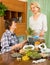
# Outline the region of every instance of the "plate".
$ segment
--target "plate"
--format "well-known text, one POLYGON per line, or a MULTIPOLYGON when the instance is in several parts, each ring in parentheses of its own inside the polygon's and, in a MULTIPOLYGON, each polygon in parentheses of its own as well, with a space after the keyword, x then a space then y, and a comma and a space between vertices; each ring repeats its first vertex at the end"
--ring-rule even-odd
POLYGON ((10 55, 15 58, 23 56, 19 53, 14 53, 10 55))
POLYGON ((34 46, 32 45, 26 45, 22 48, 25 50, 34 50, 34 46))

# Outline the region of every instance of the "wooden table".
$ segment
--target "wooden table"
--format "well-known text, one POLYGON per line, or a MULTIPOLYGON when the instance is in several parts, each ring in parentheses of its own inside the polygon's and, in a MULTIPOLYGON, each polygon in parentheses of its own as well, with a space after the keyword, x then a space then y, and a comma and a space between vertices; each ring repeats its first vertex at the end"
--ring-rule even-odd
POLYGON ((10 53, 6 53, 4 54, 0 54, 0 65, 50 65, 50 60, 48 58, 45 62, 41 63, 37 63, 37 64, 32 63, 32 60, 26 61, 17 61, 17 59, 16 58, 12 58, 10 53))

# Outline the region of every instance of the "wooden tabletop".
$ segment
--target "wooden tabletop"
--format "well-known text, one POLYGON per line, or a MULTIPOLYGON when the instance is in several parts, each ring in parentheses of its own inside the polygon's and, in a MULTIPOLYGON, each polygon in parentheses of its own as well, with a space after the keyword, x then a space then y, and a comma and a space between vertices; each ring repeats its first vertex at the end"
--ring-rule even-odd
POLYGON ((6 53, 4 54, 0 54, 0 65, 50 65, 50 60, 48 59, 44 62, 35 64, 31 62, 34 60, 25 61, 21 61, 23 60, 20 61, 16 61, 18 60, 16 58, 12 58, 10 53, 6 53))

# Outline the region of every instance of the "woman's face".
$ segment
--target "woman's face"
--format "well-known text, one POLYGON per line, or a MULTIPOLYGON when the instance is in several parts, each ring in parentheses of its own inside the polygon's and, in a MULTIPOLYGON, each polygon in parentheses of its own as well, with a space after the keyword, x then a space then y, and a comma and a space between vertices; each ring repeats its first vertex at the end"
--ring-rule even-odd
POLYGON ((39 12, 39 8, 34 6, 35 5, 31 5, 31 11, 35 14, 39 12))
POLYGON ((14 22, 12 22, 12 26, 11 24, 10 29, 15 30, 16 28, 16 23, 14 22))

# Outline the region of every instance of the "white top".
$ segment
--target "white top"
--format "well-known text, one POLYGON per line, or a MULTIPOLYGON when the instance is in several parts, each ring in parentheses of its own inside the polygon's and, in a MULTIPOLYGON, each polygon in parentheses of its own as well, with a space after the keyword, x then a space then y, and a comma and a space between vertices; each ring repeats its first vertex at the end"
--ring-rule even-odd
POLYGON ((40 33, 41 30, 44 30, 46 33, 47 29, 47 20, 46 15, 45 15, 41 13, 38 18, 37 20, 34 20, 33 16, 30 17, 29 22, 29 27, 37 33, 40 33))

